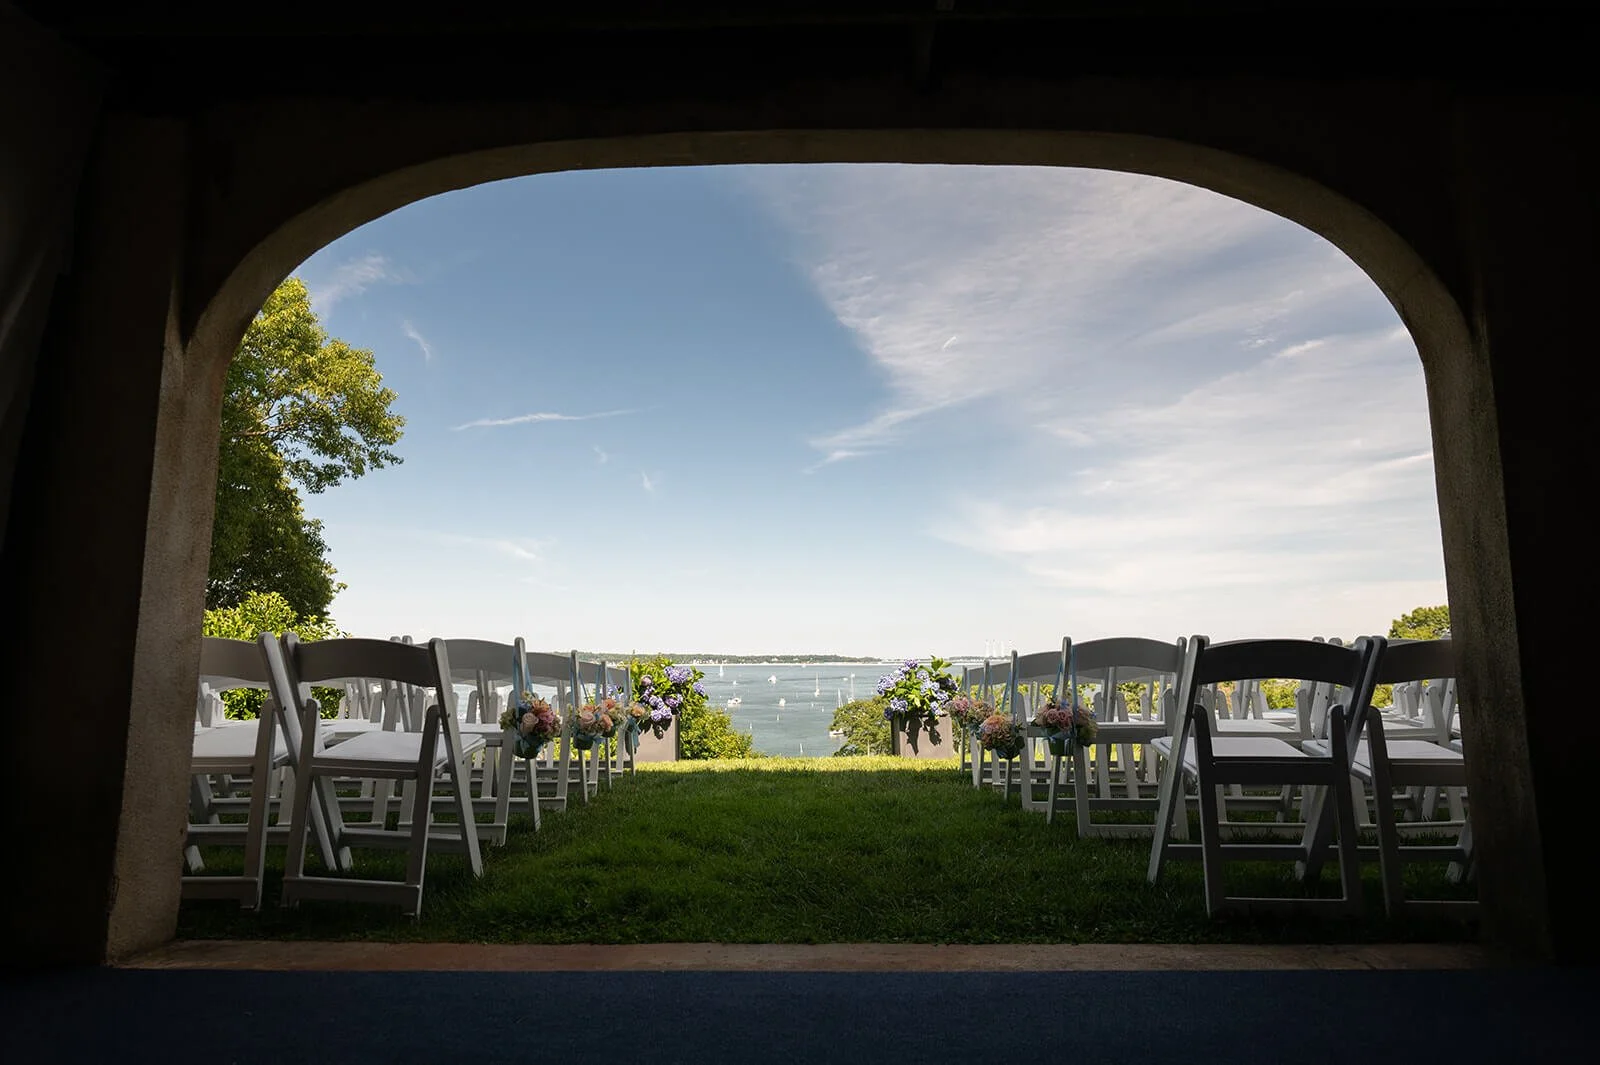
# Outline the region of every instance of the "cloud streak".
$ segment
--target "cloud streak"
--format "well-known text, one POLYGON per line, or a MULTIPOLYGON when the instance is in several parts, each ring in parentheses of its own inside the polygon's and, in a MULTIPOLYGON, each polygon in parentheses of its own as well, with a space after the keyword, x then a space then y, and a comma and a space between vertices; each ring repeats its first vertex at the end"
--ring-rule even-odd
POLYGON ((402 327, 404 334, 418 345, 422 352, 425 362, 431 362, 434 354, 432 347, 426 339, 409 320, 403 320, 402 327))
POLYGON ((338 303, 358 295, 379 284, 407 283, 412 280, 410 274, 394 266, 386 256, 376 252, 371 252, 357 258, 346 261, 334 267, 328 276, 314 283, 308 283, 309 294, 319 314, 330 314, 338 303))
POLYGON ((761 168, 746 180, 794 237, 794 257, 817 293, 883 376, 887 397, 875 415, 810 439, 817 451, 863 453, 894 445, 923 430, 939 413, 1011 396, 1053 402, 1069 391, 1081 402, 1100 404, 1134 384, 1168 397, 1195 379, 1172 365, 1175 349, 1228 348, 1230 357, 1279 340, 1286 323, 1350 292, 1373 288, 1336 250, 1266 212, 1191 186, 1140 176, 1070 169, 857 166, 825 169, 800 181, 792 170, 761 168))
POLYGON ((459 431, 477 428, 488 428, 551 422, 575 422, 614 417, 637 413, 632 409, 607 411, 587 414, 567 414, 555 412, 536 412, 503 418, 492 418, 476 420, 453 427, 454 431, 459 431))

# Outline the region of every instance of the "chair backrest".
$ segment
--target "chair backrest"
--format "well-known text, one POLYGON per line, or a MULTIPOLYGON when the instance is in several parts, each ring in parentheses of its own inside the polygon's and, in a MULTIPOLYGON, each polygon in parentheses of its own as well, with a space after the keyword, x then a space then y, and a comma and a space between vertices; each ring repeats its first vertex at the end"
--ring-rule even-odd
POLYGON ((515 687, 519 665, 525 653, 522 637, 510 644, 476 639, 448 639, 444 641, 452 673, 451 682, 472 684, 473 688, 465 715, 466 722, 495 723, 500 713, 499 688, 503 686, 515 687))
POLYGON ((462 749, 456 716, 450 709, 450 665, 444 640, 433 638, 425 645, 366 638, 343 638, 302 643, 292 631, 282 636, 282 658, 294 699, 292 718, 299 718, 309 697, 302 694, 310 685, 336 683, 355 677, 385 680, 419 697, 433 691, 433 704, 437 707, 450 759, 459 761, 462 749))
POLYGON ((1021 721, 1035 709, 1042 686, 1047 683, 1052 685, 1058 697, 1065 682, 1069 641, 1064 638, 1060 650, 1019 655, 1013 650, 1008 677, 1008 702, 1011 716, 1014 721, 1021 721))
POLYGON ((1179 683, 1178 705, 1193 715, 1199 688, 1229 681, 1284 678, 1304 680, 1342 688, 1349 692, 1349 733, 1352 743, 1359 736, 1376 682, 1378 664, 1384 645, 1380 638, 1362 637, 1346 648, 1333 642, 1292 639, 1249 639, 1212 644, 1205 636, 1195 636, 1189 641, 1184 670, 1179 683))
POLYGON ((1126 705, 1119 700, 1118 684, 1126 683, 1149 683, 1152 691, 1141 699, 1141 710, 1152 710, 1162 706, 1162 686, 1175 684, 1184 663, 1184 641, 1167 642, 1138 637, 1120 637, 1073 643, 1069 637, 1065 642, 1068 684, 1097 683, 1101 684, 1101 696, 1095 710, 1103 720, 1127 720, 1126 705))
POLYGON ((565 654, 558 654, 542 652, 529 652, 525 650, 523 657, 523 685, 527 690, 537 686, 547 686, 555 689, 556 698, 551 705, 559 712, 565 712, 577 704, 573 702, 575 692, 579 691, 578 656, 575 650, 565 654))
POLYGON ((1420 696, 1420 705, 1430 720, 1430 735, 1435 742, 1448 743, 1451 737, 1456 700, 1456 684, 1457 660, 1452 641, 1445 639, 1387 642, 1377 666, 1377 683, 1403 685, 1414 682, 1428 682, 1427 687, 1414 689, 1413 696, 1420 696))
POLYGON ((206 727, 214 724, 224 715, 219 693, 224 691, 245 688, 270 690, 268 666, 257 642, 213 637, 202 637, 197 708, 197 723, 206 727))

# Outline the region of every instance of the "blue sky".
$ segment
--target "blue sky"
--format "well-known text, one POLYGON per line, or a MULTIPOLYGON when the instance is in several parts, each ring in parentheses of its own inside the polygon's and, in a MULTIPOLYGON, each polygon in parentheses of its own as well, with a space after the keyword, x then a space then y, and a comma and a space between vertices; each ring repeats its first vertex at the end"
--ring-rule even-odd
POLYGON ((1154 178, 1073 169, 847 165, 690 168, 559 173, 494 183, 416 203, 346 235, 298 268, 328 331, 372 352, 407 421, 401 464, 308 498, 347 589, 332 606, 340 626, 354 634, 512 638, 543 648, 922 655, 1051 648, 1065 635, 1345 635, 1382 630, 1405 609, 1446 601, 1426 399, 1415 346, 1378 290, 1338 249, 1291 222, 1206 191, 1154 178))

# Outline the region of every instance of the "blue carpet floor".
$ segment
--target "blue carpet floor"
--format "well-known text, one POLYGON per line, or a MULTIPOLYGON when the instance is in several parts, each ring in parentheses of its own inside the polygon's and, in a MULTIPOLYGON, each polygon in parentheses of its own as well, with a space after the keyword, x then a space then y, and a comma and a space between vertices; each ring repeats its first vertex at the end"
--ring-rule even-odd
POLYGON ((1226 1062, 1230 1065, 1404 1061, 1411 1065, 1593 1061, 1594 1043, 1582 1033, 1600 973, 1590 968, 1427 972, 863 973, 266 973, 95 969, 0 980, 0 1062, 308 1063, 577 1061, 656 1062, 1055 1061, 1104 1063, 1226 1062))

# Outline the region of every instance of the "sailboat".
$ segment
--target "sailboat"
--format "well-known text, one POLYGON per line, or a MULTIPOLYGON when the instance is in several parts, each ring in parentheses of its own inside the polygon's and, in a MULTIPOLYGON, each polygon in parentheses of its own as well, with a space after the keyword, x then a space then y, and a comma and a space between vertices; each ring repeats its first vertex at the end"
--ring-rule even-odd
POLYGON ((777 680, 776 675, 770 675, 768 679, 769 684, 775 684, 777 680))
POLYGON ((814 673, 814 690, 813 697, 815 698, 820 697, 820 682, 816 673, 814 673))
POLYGON ((725 675, 724 667, 722 663, 718 663, 718 674, 719 678, 725 675))

